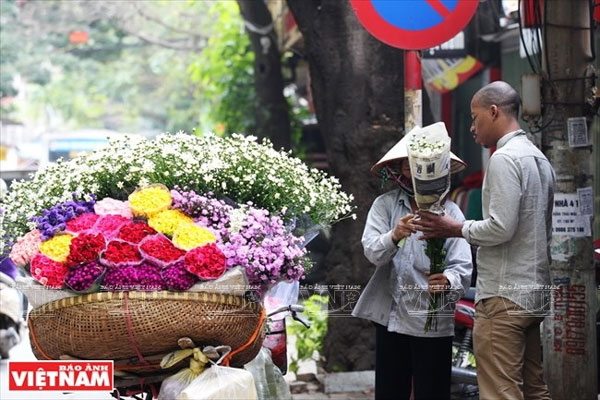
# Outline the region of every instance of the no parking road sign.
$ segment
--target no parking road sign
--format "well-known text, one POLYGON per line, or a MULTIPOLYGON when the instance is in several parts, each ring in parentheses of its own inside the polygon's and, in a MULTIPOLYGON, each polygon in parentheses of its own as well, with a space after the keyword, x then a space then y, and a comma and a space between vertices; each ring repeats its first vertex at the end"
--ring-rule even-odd
POLYGON ((441 44, 452 38, 465 27, 475 13, 479 0, 350 0, 355 13, 362 25, 374 36, 381 41, 394 47, 410 50, 425 49, 441 44))

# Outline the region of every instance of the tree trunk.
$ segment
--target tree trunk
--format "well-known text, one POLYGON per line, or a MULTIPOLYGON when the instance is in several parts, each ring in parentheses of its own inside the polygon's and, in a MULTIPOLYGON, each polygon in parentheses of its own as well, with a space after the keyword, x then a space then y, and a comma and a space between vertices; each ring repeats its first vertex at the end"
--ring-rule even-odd
POLYGON ((255 57, 254 64, 254 73, 255 89, 258 101, 256 108, 257 131, 255 135, 259 137, 266 137, 270 139, 276 149, 282 148, 289 150, 291 146, 291 135, 289 111, 287 102, 283 94, 284 85, 281 68, 281 56, 277 45, 276 34, 273 28, 272 16, 263 0, 238 0, 237 2, 246 27, 255 57))
MULTIPOLYGON (((355 196, 355 204, 358 208, 356 221, 346 220, 334 225, 332 232, 331 249, 326 257, 328 283, 335 284, 364 286, 374 271, 374 267, 364 258, 361 237, 367 213, 374 199, 380 192, 380 181, 369 173, 370 168, 403 134, 404 117, 403 51, 387 46, 367 33, 357 20, 348 1, 330 0, 288 0, 288 4, 303 35, 310 71, 311 83, 318 122, 325 142, 331 173, 338 177, 344 189, 355 196)), ((338 292, 332 300, 340 312, 331 314, 324 349, 327 370, 356 370, 373 368, 374 330, 369 322, 349 316, 357 291, 338 292)))
MULTIPOLYGON (((557 212, 557 200, 564 199, 564 194, 568 194, 577 199, 577 190, 593 187, 593 148, 589 132, 587 138, 588 146, 572 147, 569 140, 568 119, 575 117, 587 117, 586 125, 590 126, 595 111, 585 104, 591 98, 595 79, 590 39, 590 8, 587 2, 559 1, 544 2, 545 27, 544 50, 547 55, 544 59, 546 76, 549 81, 544 83, 545 126, 542 137, 543 150, 555 169, 557 180, 555 191, 555 212, 557 212)), ((547 383, 553 399, 597 399, 598 390, 596 318, 597 304, 596 271, 593 259, 593 246, 591 232, 587 237, 566 232, 559 232, 556 225, 553 236, 551 273, 552 283, 558 287, 553 296, 551 314, 544 322, 544 363, 547 383)), ((579 217, 577 227, 581 227, 583 220, 579 217)), ((584 139, 583 133, 574 137, 584 139)))

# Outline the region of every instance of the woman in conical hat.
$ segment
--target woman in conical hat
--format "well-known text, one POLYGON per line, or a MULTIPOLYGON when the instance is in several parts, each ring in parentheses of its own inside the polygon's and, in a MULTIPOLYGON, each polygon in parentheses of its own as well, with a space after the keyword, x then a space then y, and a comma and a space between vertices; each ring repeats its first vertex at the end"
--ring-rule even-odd
MULTIPOLYGON (((442 274, 429 275, 429 260, 424 251, 426 243, 418 239, 419 235, 411 221, 417 208, 414 198, 407 148, 412 131, 390 149, 370 170, 376 175, 389 178, 397 183, 398 187, 378 197, 374 202, 369 212, 362 239, 365 255, 376 268, 353 311, 353 315, 373 322, 376 329, 376 380, 375 399, 409 399, 412 390, 416 399, 450 399, 450 388, 454 303, 470 285, 472 265, 470 246, 463 238, 450 238, 444 243, 446 268, 442 274), (439 293, 441 306, 438 312, 437 330, 424 331, 430 293, 439 293)), ((456 219, 465 219, 460 210, 451 200, 445 203, 446 212, 456 219)), ((451 170, 457 172, 465 168, 465 163, 452 153, 451 170)))
MULTIPOLYGON (((404 160, 408 160, 408 145, 414 136, 420 131, 428 129, 442 129, 444 133, 447 133, 444 123, 437 123, 424 128, 416 127, 407 134, 397 143, 375 164, 371 167, 371 173, 385 179, 393 179, 397 183, 412 196, 413 192, 413 188, 411 180, 398 173, 398 169, 404 160)), ((460 172, 465 169, 467 164, 453 153, 450 151, 451 163, 451 173, 454 174, 460 172)))

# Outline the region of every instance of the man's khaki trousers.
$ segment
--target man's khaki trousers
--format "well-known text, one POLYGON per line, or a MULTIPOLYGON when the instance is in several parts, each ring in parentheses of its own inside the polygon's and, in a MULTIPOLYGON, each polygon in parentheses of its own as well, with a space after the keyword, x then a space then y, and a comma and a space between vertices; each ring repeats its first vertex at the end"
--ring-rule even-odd
POLYGON ((513 399, 517 400, 526 399, 550 399, 550 395, 543 378, 543 370, 541 359, 540 324, 543 318, 525 313, 523 309, 509 300, 501 297, 493 297, 479 301, 476 306, 476 313, 474 331, 474 349, 476 360, 480 400, 513 399))

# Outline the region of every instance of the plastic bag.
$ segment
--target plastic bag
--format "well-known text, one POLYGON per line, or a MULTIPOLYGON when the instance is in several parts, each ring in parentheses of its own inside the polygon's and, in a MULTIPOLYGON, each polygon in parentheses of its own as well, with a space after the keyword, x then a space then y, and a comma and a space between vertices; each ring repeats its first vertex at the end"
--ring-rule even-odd
POLYGON ((450 139, 443 123, 439 122, 422 128, 416 127, 408 133, 412 136, 408 144, 408 156, 415 195, 415 200, 420 209, 439 214, 443 213, 442 201, 450 189, 450 168, 451 164, 450 151, 450 139))
POLYGON ((288 385, 285 381, 281 372, 274 364, 271 358, 270 351, 263 347, 255 359, 245 365, 244 368, 252 373, 255 383, 258 399, 263 400, 286 400, 292 398, 288 385))
POLYGON ((178 400, 197 400, 220 399, 240 399, 257 400, 257 392, 252 374, 248 370, 212 365, 202 373, 186 388, 175 398, 178 400))
POLYGON ((267 314, 280 307, 292 304, 296 304, 298 302, 299 286, 299 281, 289 282, 282 281, 273 286, 268 292, 265 298, 265 305, 267 314))
POLYGON ((106 240, 110 240, 116 237, 121 227, 131 221, 131 220, 119 215, 106 214, 108 215, 101 215, 96 221, 90 231, 100 233, 102 233, 106 240))
POLYGON ((227 271, 217 279, 212 281, 200 282, 195 283, 188 291, 193 292, 221 293, 225 294, 229 294, 237 296, 243 296, 248 289, 248 279, 244 270, 238 266, 227 271))
POLYGON ((303 237, 304 240, 301 246, 303 248, 307 246, 313 239, 319 235, 320 230, 324 228, 321 224, 316 224, 310 216, 306 214, 302 214, 298 216, 293 218, 286 223, 286 227, 289 232, 293 232, 294 236, 299 237, 303 237))
POLYGON ((192 381, 200 375, 204 371, 205 367, 209 360, 198 348, 175 351, 164 357, 161 363, 161 368, 169 368, 193 354, 193 357, 190 361, 190 366, 165 379, 161 385, 160 391, 158 396, 158 400, 170 400, 174 399, 185 389, 190 385, 192 381))

